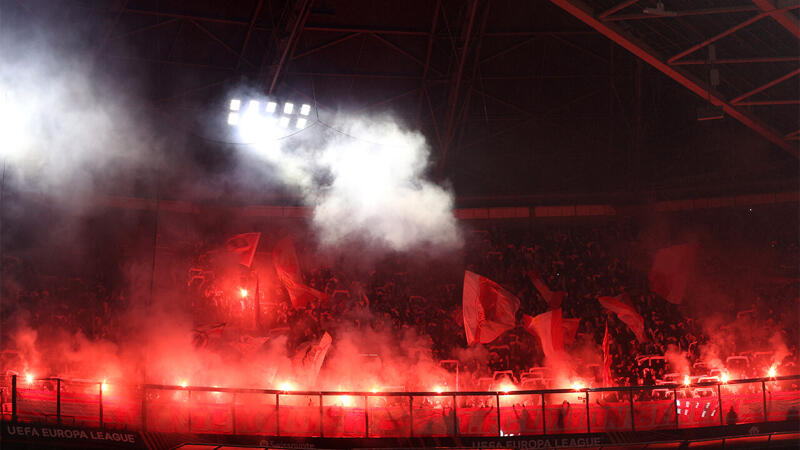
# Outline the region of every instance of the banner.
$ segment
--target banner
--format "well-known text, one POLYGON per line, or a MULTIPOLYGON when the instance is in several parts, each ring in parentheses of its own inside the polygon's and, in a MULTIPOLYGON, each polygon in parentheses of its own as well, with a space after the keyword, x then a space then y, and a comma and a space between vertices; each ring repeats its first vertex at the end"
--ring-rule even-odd
POLYGON ((535 269, 529 269, 528 274, 529 278, 548 305, 550 309, 555 309, 560 307, 566 294, 564 291, 551 291, 547 286, 539 274, 535 269))
POLYGON ((523 321, 525 329, 532 334, 538 336, 545 356, 549 359, 559 359, 564 356, 563 337, 563 333, 562 312, 561 307, 541 314, 534 317, 527 315, 523 315, 523 321))
POLYGON ((255 232, 257 233, 249 233, 239 234, 232 237, 226 242, 225 247, 227 251, 237 255, 237 262, 242 265, 250 268, 260 239, 261 233, 255 232))
POLYGON ((565 346, 569 346, 573 344, 580 324, 580 318, 562 318, 563 338, 563 342, 565 346))
POLYGON ((653 259, 653 265, 648 277, 652 291, 673 304, 680 304, 684 299, 690 279, 694 269, 696 246, 692 244, 682 244, 661 249, 656 252, 653 259))
MULTIPOLYGON (((602 374, 603 380, 603 387, 610 387, 612 382, 611 370, 611 366, 610 341, 610 337, 608 331, 608 324, 606 320, 604 336, 602 344, 603 358, 602 374)), ((605 392, 603 396, 605 397, 605 392)))
POLYGON ((632 330, 636 337, 638 342, 642 343, 648 341, 645 334, 644 319, 636 310, 632 305, 630 299, 627 294, 622 294, 615 297, 602 296, 597 299, 603 307, 613 312, 632 330))
POLYGON ((463 313, 465 330, 468 345, 474 345, 478 343, 488 343, 496 339, 499 335, 515 326, 516 320, 516 315, 520 302, 518 298, 493 281, 469 271, 465 271, 463 294, 463 313))
POLYGON ((277 243, 273 250, 273 264, 277 274, 287 291, 292 305, 296 308, 300 308, 305 307, 310 301, 323 301, 327 297, 324 293, 310 287, 303 283, 300 269, 294 245, 290 236, 287 236, 277 243))
POLYGON ((306 376, 308 382, 311 386, 315 385, 316 379, 332 342, 332 338, 326 331, 317 344, 309 343, 300 347, 293 360, 298 370, 306 376))

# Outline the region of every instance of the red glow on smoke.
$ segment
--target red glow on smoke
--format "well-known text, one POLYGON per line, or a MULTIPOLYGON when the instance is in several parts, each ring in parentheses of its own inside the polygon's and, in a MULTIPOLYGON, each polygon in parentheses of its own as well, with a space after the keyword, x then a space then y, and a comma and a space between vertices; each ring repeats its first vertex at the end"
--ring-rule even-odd
POLYGON ((346 407, 350 407, 354 406, 354 401, 352 397, 351 396, 343 395, 345 396, 340 396, 336 398, 336 401, 339 406, 346 407))
POLYGON ((499 387, 500 391, 505 393, 511 391, 515 391, 517 387, 513 384, 509 382, 503 382, 499 387))

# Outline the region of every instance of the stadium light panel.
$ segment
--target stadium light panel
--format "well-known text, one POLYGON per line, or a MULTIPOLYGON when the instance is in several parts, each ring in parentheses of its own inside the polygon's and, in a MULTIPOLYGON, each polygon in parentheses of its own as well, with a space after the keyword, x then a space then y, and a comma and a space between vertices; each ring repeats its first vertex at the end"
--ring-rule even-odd
POLYGON ((296 123, 296 127, 299 129, 305 128, 307 123, 307 120, 304 118, 298 118, 296 123))
POLYGON ((230 112, 228 116, 228 118, 227 123, 232 126, 234 126, 238 125, 239 121, 239 114, 236 112, 230 112))
POLYGON ((284 109, 283 110, 284 114, 292 114, 294 106, 292 103, 288 102, 287 101, 284 105, 284 109))
POLYGON ((251 100, 249 103, 248 110, 250 112, 257 112, 259 107, 259 102, 255 100, 251 100))
POLYGON ((232 99, 230 103, 230 111, 239 111, 241 107, 241 100, 239 99, 232 99))
POLYGON ((267 103, 266 108, 266 112, 269 113, 273 113, 275 112, 277 107, 277 103, 271 101, 267 103))
POLYGON ((311 106, 307 104, 303 104, 301 107, 300 112, 300 114, 304 116, 308 116, 310 114, 311 106))
POLYGON ((283 128, 288 128, 290 120, 290 118, 285 116, 280 118, 279 125, 283 128))

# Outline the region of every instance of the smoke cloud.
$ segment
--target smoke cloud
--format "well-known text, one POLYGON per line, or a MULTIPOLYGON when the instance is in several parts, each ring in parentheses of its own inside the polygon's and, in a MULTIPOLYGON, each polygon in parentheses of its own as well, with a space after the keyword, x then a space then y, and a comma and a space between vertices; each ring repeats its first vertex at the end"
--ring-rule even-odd
POLYGON ((280 178, 288 185, 297 188, 307 204, 314 208, 313 221, 320 242, 326 246, 334 246, 355 240, 367 242, 371 247, 403 251, 426 245, 442 249, 453 249, 461 246, 461 235, 452 212, 454 200, 450 190, 427 179, 425 175, 431 150, 422 134, 406 129, 392 116, 370 117, 338 114, 330 126, 323 122, 314 122, 306 129, 286 139, 287 131, 259 120, 248 120, 247 114, 239 127, 240 135, 256 157, 271 164, 280 178))
POLYGON ((14 181, 22 188, 70 198, 93 190, 100 183, 117 191, 125 179, 131 179, 133 169, 144 167, 155 158, 157 141, 144 124, 143 116, 117 87, 105 82, 91 72, 91 61, 78 55, 66 55, 52 49, 42 37, 31 42, 8 45, 0 55, 0 135, 4 136, 0 155, 14 181))

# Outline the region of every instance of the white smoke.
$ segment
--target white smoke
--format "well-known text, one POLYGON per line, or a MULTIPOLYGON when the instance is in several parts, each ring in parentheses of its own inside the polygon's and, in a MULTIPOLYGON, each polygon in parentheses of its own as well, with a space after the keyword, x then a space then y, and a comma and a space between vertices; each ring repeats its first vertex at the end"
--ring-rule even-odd
POLYGON ((78 55, 60 52, 43 41, 24 44, 18 43, 0 52, 0 134, 2 141, 0 156, 17 181, 27 189, 45 191, 66 196, 75 195, 76 190, 91 190, 100 178, 110 179, 122 171, 138 166, 153 155, 153 138, 144 133, 140 118, 135 115, 118 88, 103 82, 90 73, 91 61, 78 55))
POLYGON ((460 245, 461 237, 453 212, 453 195, 449 190, 425 178, 430 151, 424 136, 418 132, 406 129, 389 115, 377 118, 339 115, 332 126, 318 124, 298 133, 296 138, 280 139, 280 131, 261 122, 248 125, 246 118, 239 128, 244 141, 252 144, 254 153, 274 166, 285 183, 300 189, 307 203, 314 208, 313 222, 323 245, 333 246, 343 241, 364 240, 374 247, 403 250, 425 245, 440 249, 453 249, 460 245))

